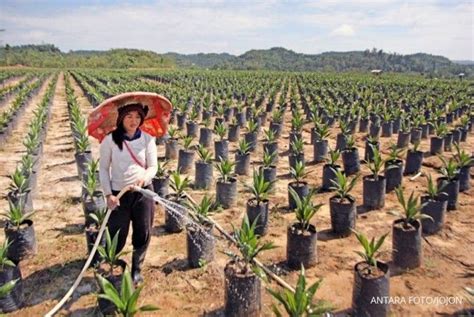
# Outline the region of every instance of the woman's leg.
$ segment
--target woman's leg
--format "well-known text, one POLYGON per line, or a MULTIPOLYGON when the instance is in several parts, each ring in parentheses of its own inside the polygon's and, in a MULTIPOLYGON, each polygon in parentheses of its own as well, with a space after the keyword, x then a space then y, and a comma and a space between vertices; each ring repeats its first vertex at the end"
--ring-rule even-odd
MULTIPOLYGON (((131 217, 131 203, 132 197, 131 193, 126 193, 120 200, 120 206, 113 210, 110 216, 108 223, 108 227, 110 235, 112 239, 119 230, 119 236, 118 241, 117 248, 116 252, 118 253, 123 250, 125 245, 129 230, 131 217)), ((116 195, 118 192, 112 194, 116 195)))
POLYGON ((153 225, 154 213, 154 204, 153 200, 147 198, 139 193, 134 193, 138 196, 132 207, 131 217, 133 230, 132 237, 133 250, 132 263, 132 275, 135 283, 137 283, 143 280, 140 274, 142 265, 144 261, 146 253, 151 237, 151 230, 153 225))

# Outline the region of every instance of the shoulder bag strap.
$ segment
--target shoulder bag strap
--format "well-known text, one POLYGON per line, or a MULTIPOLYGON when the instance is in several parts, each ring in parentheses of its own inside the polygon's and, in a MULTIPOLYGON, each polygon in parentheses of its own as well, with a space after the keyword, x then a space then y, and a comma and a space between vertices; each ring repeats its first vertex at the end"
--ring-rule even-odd
POLYGON ((146 169, 145 163, 144 165, 136 156, 130 148, 127 142, 127 141, 124 140, 123 143, 127 149, 133 160, 141 167, 146 169))

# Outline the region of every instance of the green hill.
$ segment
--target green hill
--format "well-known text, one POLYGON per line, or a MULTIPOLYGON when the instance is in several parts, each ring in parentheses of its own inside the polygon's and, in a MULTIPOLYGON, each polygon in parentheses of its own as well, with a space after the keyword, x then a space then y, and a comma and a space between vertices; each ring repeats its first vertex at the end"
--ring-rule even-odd
POLYGON ((474 65, 456 63, 444 57, 421 53, 406 55, 385 52, 376 49, 361 51, 337 52, 327 52, 319 54, 303 54, 279 47, 262 50, 251 50, 241 55, 237 56, 226 53, 217 54, 213 53, 186 54, 172 53, 160 54, 150 51, 131 49, 113 49, 105 51, 82 50, 63 53, 52 44, 40 45, 7 46, 0 49, 0 66, 13 65, 21 65, 37 67, 80 67, 103 68, 168 68, 173 67, 190 68, 257 70, 302 71, 329 71, 333 72, 356 71, 366 72, 376 68, 388 72, 422 73, 434 76, 454 76, 460 73, 464 73, 469 77, 474 77, 474 65))
POLYGON ((84 50, 65 53, 61 52, 58 48, 50 44, 44 45, 36 45, 8 46, 0 48, 0 66, 16 65, 20 65, 36 67, 79 67, 102 68, 151 68, 174 67, 174 61, 154 52, 134 49, 113 49, 105 51, 88 51, 84 50))
POLYGON ((368 71, 374 69, 380 69, 387 72, 412 72, 430 74, 435 76, 450 75, 456 75, 462 72, 469 76, 474 76, 474 65, 463 65, 455 63, 444 57, 421 53, 406 55, 386 53, 381 50, 374 50, 339 52, 327 52, 319 54, 302 54, 283 48, 277 47, 265 50, 251 50, 239 56, 234 56, 227 54, 206 54, 184 55, 172 53, 178 65, 183 65, 219 69, 259 69, 297 71, 368 71))

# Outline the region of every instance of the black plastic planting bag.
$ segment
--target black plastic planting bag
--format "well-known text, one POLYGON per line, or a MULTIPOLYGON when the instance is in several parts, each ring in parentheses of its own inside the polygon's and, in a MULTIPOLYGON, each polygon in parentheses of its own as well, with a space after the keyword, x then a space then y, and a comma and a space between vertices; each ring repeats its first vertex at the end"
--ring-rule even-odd
POLYGON ((12 267, 5 265, 0 272, 0 287, 7 283, 14 280, 18 280, 15 285, 13 289, 6 295, 4 297, 0 297, 0 313, 6 313, 11 312, 17 310, 21 308, 23 304, 23 287, 21 277, 21 273, 19 267, 17 266, 12 267))
POLYGON ((19 229, 7 222, 5 229, 5 234, 8 239, 12 243, 8 249, 7 257, 15 263, 19 263, 19 261, 29 256, 37 253, 37 246, 34 228, 32 220, 24 220, 19 229))

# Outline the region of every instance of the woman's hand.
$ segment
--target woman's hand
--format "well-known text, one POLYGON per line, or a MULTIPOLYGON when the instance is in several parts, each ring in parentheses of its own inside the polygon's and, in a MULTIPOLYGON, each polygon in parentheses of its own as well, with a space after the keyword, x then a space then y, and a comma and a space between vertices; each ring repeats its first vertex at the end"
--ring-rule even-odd
POLYGON ((116 208, 118 206, 120 206, 120 202, 118 198, 114 195, 107 195, 106 200, 107 198, 107 204, 108 208, 112 210, 116 208))

